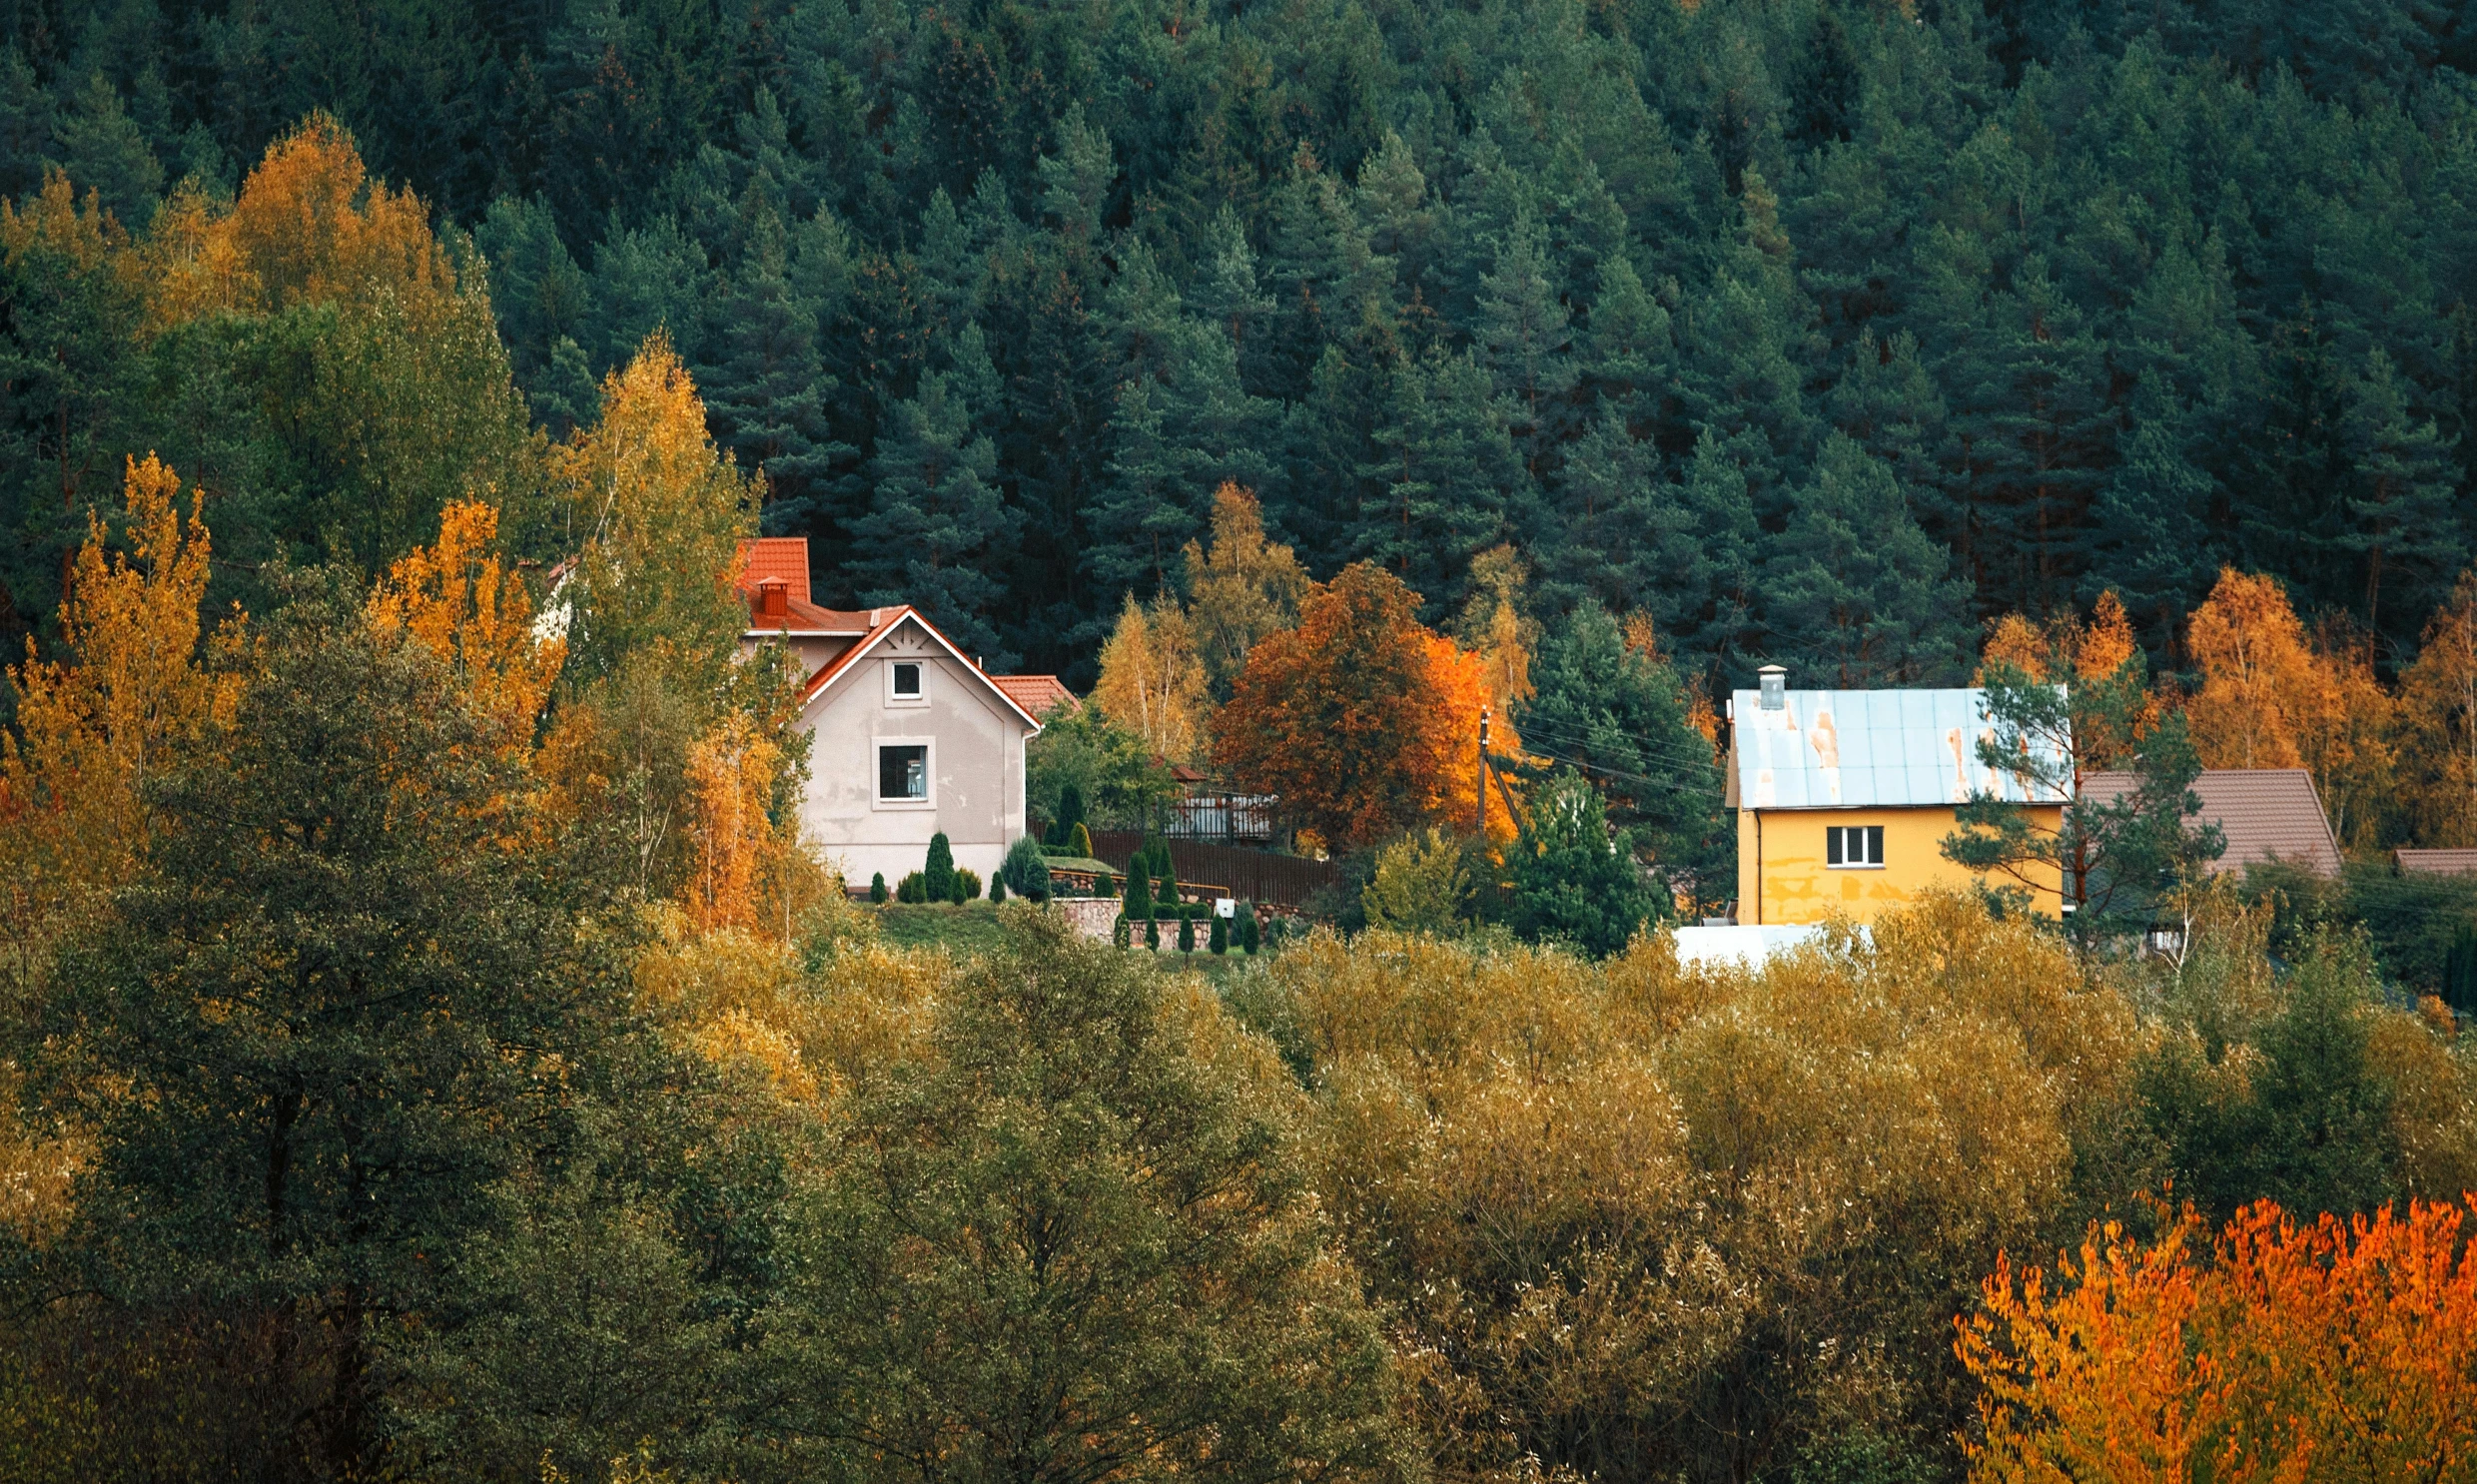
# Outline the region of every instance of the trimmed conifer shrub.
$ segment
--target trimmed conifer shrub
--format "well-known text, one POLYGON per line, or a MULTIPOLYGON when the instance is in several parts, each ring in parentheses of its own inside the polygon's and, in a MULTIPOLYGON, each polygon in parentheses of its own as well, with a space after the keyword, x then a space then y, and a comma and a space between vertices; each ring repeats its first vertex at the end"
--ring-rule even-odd
POLYGON ((1001 872, 992 876, 989 885, 989 899, 994 904, 1004 903, 1007 893, 1005 873, 1001 872))
POLYGON ((1123 899, 1125 915, 1132 921, 1149 921, 1155 916, 1149 876, 1143 863, 1139 860, 1131 863, 1123 899))
POLYGON ((950 842, 946 833, 935 833, 929 845, 923 875, 926 892, 925 900, 936 902, 962 899, 953 896, 955 888, 955 871, 950 842))
POLYGON ((950 900, 959 905, 980 898, 984 884, 977 873, 968 868, 957 868, 953 873, 954 886, 950 900))
MULTIPOLYGON (((1047 861, 1038 842, 1027 836, 1018 839, 1010 848, 999 873, 1009 891, 1021 898, 1036 902, 1045 901, 1053 894, 1047 861)), ((996 901, 996 892, 993 885, 992 898, 996 901)))
POLYGON ((1250 902, 1241 902, 1238 910, 1238 917, 1240 945, 1246 954, 1253 955, 1258 952, 1260 939, 1260 927, 1254 904, 1250 902))
POLYGON ((1180 953, 1192 954, 1196 949, 1195 932, 1196 919, 1192 915, 1181 913, 1178 946, 1180 953))
POLYGON ((888 901, 889 893, 883 872, 873 873, 870 889, 870 901, 874 904, 883 904, 888 901))
POLYGON ((1067 843, 1069 849, 1074 856, 1087 859, 1092 858, 1095 847, 1090 834, 1085 824, 1079 820, 1071 829, 1067 843))
POLYGON ((931 901, 922 872, 908 873, 898 884, 895 895, 898 902, 909 904, 922 904, 931 901))
POLYGON ((1217 914, 1212 920, 1209 943, 1210 952, 1217 956, 1226 955, 1230 946, 1229 939, 1229 927, 1233 920, 1223 918, 1217 914))
POLYGON ((1148 918, 1145 925, 1145 937, 1148 950, 1158 952, 1160 948, 1160 923, 1158 919, 1148 918))

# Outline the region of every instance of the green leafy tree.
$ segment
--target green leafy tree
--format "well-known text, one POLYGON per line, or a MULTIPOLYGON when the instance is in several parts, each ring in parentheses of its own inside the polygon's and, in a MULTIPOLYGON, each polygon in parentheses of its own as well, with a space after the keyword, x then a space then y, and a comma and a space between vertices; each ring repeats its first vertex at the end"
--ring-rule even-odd
POLYGON ((1110 721, 1097 707, 1088 705, 1073 709, 1061 708, 1045 719, 1044 730, 1027 745, 1026 786, 1031 812, 1051 819, 1061 847, 1071 846, 1075 825, 1089 823, 1104 828, 1136 826, 1148 820, 1162 801, 1175 797, 1179 787, 1171 772, 1133 732, 1110 721), (1067 815, 1067 790, 1075 789, 1078 805, 1074 818, 1067 815))
POLYGON ((1374 871, 1360 895, 1361 911, 1369 928, 1439 936, 1452 934, 1471 912, 1471 882, 1460 843, 1431 828, 1423 837, 1410 836, 1385 847, 1377 856, 1374 871))
POLYGON ((2172 1038, 2140 1066, 2138 1083, 2145 1120, 2164 1145, 2179 1188, 2218 1220, 2256 1199, 2271 1198, 2291 1212, 2359 1213, 2401 1194, 2398 1134, 2392 1115, 2398 1089, 2373 1056, 2371 1007, 2379 982, 2360 945, 2328 933, 2309 943, 2295 972, 2284 980, 2276 1012, 2244 1038, 2257 1061, 2241 1079, 2218 1075, 2230 1048, 2195 1037, 2172 1038))
POLYGON ((1687 691, 1672 666, 1646 645, 1630 643, 1617 621, 1595 604, 1583 604, 1545 631, 1530 668, 1534 694, 1516 709, 1515 719, 1527 752, 1580 771, 1604 794, 1610 818, 1648 853, 1652 871, 1679 897, 1700 907, 1735 895, 1735 828, 1722 802, 1723 777, 1709 742, 1687 721, 1687 691))
POLYGON ((2063 897, 2051 905, 2084 947, 2147 928, 2163 897, 2191 880, 2221 854, 2225 843, 2217 824, 2193 824, 2201 800, 2191 787, 2202 769, 2180 712, 2156 717, 2137 649, 2110 672, 2048 680, 2009 660, 1991 664, 1983 676, 1987 727, 1976 748, 1980 764, 2013 780, 2014 799, 1979 791, 1955 811, 1958 829, 1941 844, 1944 856, 1972 871, 1998 876, 2035 911, 2047 908, 2033 896, 2060 880, 2063 897), (2024 797, 2062 804, 2055 827, 2043 825, 2024 797), (2121 771, 2101 772, 2100 762, 2116 763, 2121 771))
POLYGON ((1324 1258, 1320 1224, 1290 1140, 1285 1077, 1208 1003, 1191 1009, 1146 967, 1073 939, 1063 923, 1010 910, 1007 949, 965 979, 941 1010, 931 1056, 859 1101, 814 1207, 792 1291, 768 1326, 799 1465, 865 1480, 910 1478, 930 1458, 951 1478, 1065 1484, 1115 1473, 1128 1458, 1149 1458, 1198 1478, 1241 1484, 1274 1476, 1389 1478, 1400 1468, 1380 1331, 1351 1286, 1324 1258))
POLYGON ((1605 805, 1596 789, 1576 771, 1560 771, 1534 792, 1521 836, 1507 849, 1506 870, 1514 889, 1505 911, 1507 926, 1526 940, 1564 943, 1598 958, 1619 953, 1638 929, 1671 915, 1636 863, 1628 838, 1609 829, 1605 805))
POLYGON ((209 1305, 273 1336, 258 1362, 305 1409, 258 1412, 252 1449, 279 1473, 369 1474, 387 1458, 396 1413, 416 1401, 399 1364, 416 1337, 471 1322, 474 1273, 444 1256, 517 1235, 525 1217, 508 1184, 597 1154, 604 1106, 632 1034, 625 920, 588 871, 533 825, 540 787, 499 748, 500 723, 469 706, 448 669, 413 640, 372 636, 350 591, 310 589, 270 624, 227 745, 184 760, 166 778, 146 868, 107 921, 62 961, 47 1031, 76 1052, 51 1063, 49 1095, 95 1132, 81 1227, 64 1253, 88 1283, 139 1312, 168 1316, 209 1305))

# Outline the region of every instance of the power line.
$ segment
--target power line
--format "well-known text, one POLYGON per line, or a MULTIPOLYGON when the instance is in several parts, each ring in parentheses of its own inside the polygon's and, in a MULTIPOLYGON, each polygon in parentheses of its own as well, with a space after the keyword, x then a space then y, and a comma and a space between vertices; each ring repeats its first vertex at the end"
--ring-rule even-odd
MULTIPOLYGON (((1697 767, 1714 773, 1726 771, 1713 759, 1678 753, 1620 734, 1621 743, 1646 759, 1682 766, 1697 767)), ((1588 749, 1598 745, 1599 739, 1552 725, 1534 725, 1517 721, 1513 724, 1516 734, 1527 739, 1535 735, 1576 749, 1588 749)))

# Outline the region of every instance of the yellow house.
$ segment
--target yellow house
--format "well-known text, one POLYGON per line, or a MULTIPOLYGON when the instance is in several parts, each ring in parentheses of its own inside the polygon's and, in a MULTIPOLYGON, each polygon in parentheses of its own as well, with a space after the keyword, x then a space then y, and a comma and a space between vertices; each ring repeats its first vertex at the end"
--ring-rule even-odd
MULTIPOLYGON (((1863 923, 1932 889, 1968 889, 1981 878, 1945 858, 1940 843, 1957 828, 1956 808, 1976 795, 1992 795, 2030 807, 2037 831, 2052 832, 2062 824, 2063 792, 2034 796, 2022 776, 1989 768, 1979 759, 1979 740, 1991 733, 1981 689, 1789 690, 1781 667, 1766 666, 1758 689, 1735 691, 1728 708, 1731 731, 1726 803, 1736 811, 1739 855, 1737 922, 1749 925, 1813 924, 1835 914, 1863 923)), ((2034 877, 2036 907, 2052 916, 2061 910, 2061 872, 2034 877)))

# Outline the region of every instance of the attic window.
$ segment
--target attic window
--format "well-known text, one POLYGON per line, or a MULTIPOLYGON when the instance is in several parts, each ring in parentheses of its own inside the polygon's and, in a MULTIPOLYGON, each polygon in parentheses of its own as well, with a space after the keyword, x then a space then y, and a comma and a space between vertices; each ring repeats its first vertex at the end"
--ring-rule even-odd
POLYGON ((1884 867, 1884 828, 1880 826, 1834 826, 1827 828, 1827 867, 1847 869, 1880 869, 1884 867))
POLYGON ((892 667, 892 696, 899 700, 915 700, 922 698, 922 666, 916 662, 897 662, 892 667))

